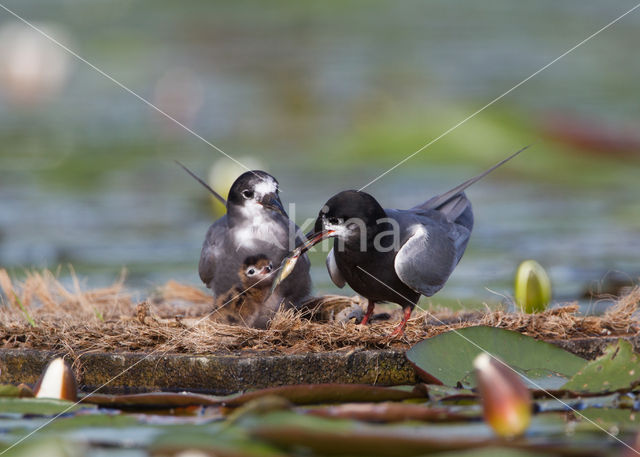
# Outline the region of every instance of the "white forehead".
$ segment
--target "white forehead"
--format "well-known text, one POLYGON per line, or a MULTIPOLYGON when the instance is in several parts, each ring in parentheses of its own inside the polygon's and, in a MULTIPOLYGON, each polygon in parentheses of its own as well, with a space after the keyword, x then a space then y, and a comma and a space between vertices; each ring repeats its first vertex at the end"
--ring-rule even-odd
POLYGON ((259 182, 255 184, 254 189, 255 192, 260 195, 265 195, 271 193, 275 193, 277 190, 277 183, 273 178, 269 177, 263 177, 259 182))

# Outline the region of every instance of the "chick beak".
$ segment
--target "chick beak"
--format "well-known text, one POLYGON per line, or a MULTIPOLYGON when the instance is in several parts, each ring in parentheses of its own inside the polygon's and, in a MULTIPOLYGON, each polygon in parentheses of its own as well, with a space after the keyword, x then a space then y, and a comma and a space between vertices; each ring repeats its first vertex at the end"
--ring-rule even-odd
POLYGON ((279 213, 285 217, 288 217, 286 212, 279 197, 276 193, 270 193, 265 195, 259 203, 265 208, 269 209, 278 213, 279 213))

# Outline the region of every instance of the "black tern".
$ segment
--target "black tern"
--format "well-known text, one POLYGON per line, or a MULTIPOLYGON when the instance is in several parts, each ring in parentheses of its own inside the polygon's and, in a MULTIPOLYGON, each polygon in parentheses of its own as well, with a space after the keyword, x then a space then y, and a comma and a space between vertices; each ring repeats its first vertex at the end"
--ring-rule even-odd
POLYGON ((326 263, 331 279, 339 288, 347 283, 359 294, 368 300, 367 311, 361 323, 367 324, 377 302, 393 302, 401 305, 404 311, 403 319, 391 336, 401 335, 421 294, 429 297, 441 290, 463 255, 473 227, 473 214, 471 205, 464 190, 524 150, 526 146, 481 174, 445 192, 407 210, 383 209, 374 197, 362 191, 350 190, 340 192, 327 201, 320 211, 315 223, 314 230, 283 262, 273 288, 293 270, 297 261, 309 248, 327 238, 335 238, 333 248, 328 254, 326 263))
MULTIPOLYGON (((201 279, 213 292, 216 301, 243 286, 243 277, 239 272, 244 269, 245 259, 260 255, 264 256, 274 265, 279 265, 289 252, 292 243, 300 243, 301 239, 297 235, 299 229, 289 218, 280 200, 278 183, 275 178, 266 172, 257 170, 245 172, 237 178, 231 187, 226 201, 202 180, 184 166, 178 162, 179 165, 226 205, 227 213, 211 225, 204 240, 199 263, 199 274, 201 279)), ((292 269, 290 279, 278 286, 277 293, 268 294, 264 303, 262 313, 263 319, 259 319, 261 326, 265 326, 268 320, 283 303, 285 307, 299 307, 310 294, 311 282, 309 273, 310 263, 307 257, 303 256, 302 261, 292 269)), ((260 286, 271 286, 275 275, 271 271, 268 276, 261 279, 260 286)))

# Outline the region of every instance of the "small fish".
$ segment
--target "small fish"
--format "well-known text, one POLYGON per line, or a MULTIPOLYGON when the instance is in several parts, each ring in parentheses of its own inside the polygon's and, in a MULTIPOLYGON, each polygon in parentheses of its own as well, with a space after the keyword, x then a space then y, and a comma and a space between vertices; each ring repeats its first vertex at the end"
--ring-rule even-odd
POLYGON ((299 258, 319 241, 328 236, 333 234, 334 230, 327 230, 313 235, 310 233, 306 235, 306 241, 305 241, 294 249, 288 256, 284 258, 280 265, 278 274, 272 284, 270 295, 274 291, 277 286, 292 272, 299 258))
POLYGON ((271 290, 271 294, 275 290, 278 285, 285 279, 286 279, 293 270, 298 260, 303 253, 301 248, 297 248, 288 256, 284 258, 282 262, 278 273, 272 285, 271 290))

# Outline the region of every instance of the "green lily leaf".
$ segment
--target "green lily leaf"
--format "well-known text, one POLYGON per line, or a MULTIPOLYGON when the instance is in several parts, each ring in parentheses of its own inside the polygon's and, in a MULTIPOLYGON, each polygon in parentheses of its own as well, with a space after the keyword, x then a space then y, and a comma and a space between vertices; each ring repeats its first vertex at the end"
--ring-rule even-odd
POLYGON ((18 397, 20 393, 20 389, 16 386, 8 384, 9 385, 0 385, 0 397, 18 397))
POLYGON ((96 408, 92 406, 80 405, 75 405, 71 402, 61 400, 47 399, 24 398, 4 397, 0 397, 0 410, 3 413, 39 415, 47 416, 59 414, 65 412, 74 412, 83 408, 96 408))
POLYGON ((226 396, 213 396, 201 394, 160 392, 118 395, 96 394, 82 398, 81 402, 108 407, 182 407, 194 405, 216 406, 221 405, 233 407, 240 406, 255 399, 267 396, 279 396, 297 405, 342 402, 370 402, 393 401, 426 397, 424 389, 404 386, 399 388, 374 386, 359 384, 330 384, 307 384, 280 386, 226 396))
POLYGON ((369 402, 398 401, 407 399, 424 398, 426 394, 423 389, 417 388, 410 390, 403 388, 382 387, 358 384, 303 384, 299 385, 282 386, 263 389, 234 396, 223 402, 225 406, 238 406, 260 397, 275 395, 286 399, 290 402, 297 405, 346 402, 369 402))
POLYGON ((635 433, 640 425, 640 412, 625 409, 603 408, 587 408, 579 412, 579 415, 576 414, 576 420, 580 421, 580 426, 579 430, 594 430, 599 431, 603 429, 611 432, 620 433, 635 433))
POLYGON ((640 356, 634 352, 632 345, 627 340, 618 340, 617 344, 611 345, 606 348, 604 354, 596 359, 585 364, 562 388, 571 391, 583 393, 604 393, 632 387, 640 381, 640 356))
POLYGON ((287 449, 306 449, 312 451, 313 455, 321 455, 334 454, 356 456, 416 456, 431 452, 462 449, 475 449, 497 442, 489 428, 481 423, 467 423, 463 425, 440 425, 430 424, 426 426, 419 423, 411 422, 400 425, 381 425, 363 424, 355 421, 342 419, 328 419, 306 415, 301 416, 292 412, 273 412, 244 422, 250 436, 287 449))
POLYGON ((185 429, 168 429, 166 433, 158 436, 150 446, 151 455, 176 455, 187 450, 196 450, 201 451, 207 455, 242 457, 284 457, 285 455, 278 449, 269 444, 251 439, 244 430, 237 427, 229 427, 222 429, 197 428, 185 429))
POLYGON ((584 366, 585 360, 551 344, 533 338, 514 331, 484 326, 477 326, 444 333, 416 344, 407 353, 407 357, 416 369, 420 377, 431 383, 438 383, 454 387, 459 383, 466 388, 471 388, 476 386, 475 376, 469 376, 473 369, 472 362, 477 355, 484 350, 500 359, 527 378, 526 383, 529 388, 540 389, 557 389, 584 366))

